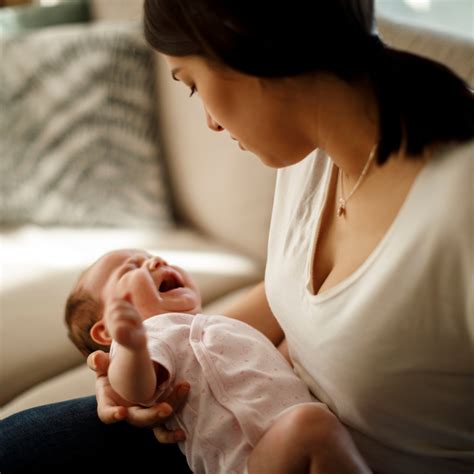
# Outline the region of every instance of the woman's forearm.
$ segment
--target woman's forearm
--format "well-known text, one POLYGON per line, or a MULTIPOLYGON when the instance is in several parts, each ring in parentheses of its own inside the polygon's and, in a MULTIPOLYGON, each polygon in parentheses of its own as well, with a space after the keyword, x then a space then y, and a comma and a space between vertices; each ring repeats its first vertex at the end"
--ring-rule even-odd
POLYGON ((142 404, 150 402, 156 392, 157 384, 157 376, 154 362, 150 358, 148 351, 146 347, 140 350, 132 350, 117 344, 115 355, 111 359, 108 375, 110 383, 114 391, 129 402, 136 404, 142 404))
POLYGON ((276 345, 280 344, 284 338, 284 334, 269 306, 265 293, 264 282, 262 281, 247 293, 238 301, 226 311, 224 311, 224 315, 240 320, 252 326, 261 332, 276 345))
POLYGON ((279 351, 291 365, 293 365, 292 361, 290 357, 288 345, 287 340, 285 337, 277 347, 279 351))

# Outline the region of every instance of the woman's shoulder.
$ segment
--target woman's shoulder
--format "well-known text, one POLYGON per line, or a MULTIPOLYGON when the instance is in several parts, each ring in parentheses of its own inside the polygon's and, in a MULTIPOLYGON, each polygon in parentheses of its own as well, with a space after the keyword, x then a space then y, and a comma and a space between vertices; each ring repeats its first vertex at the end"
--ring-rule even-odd
POLYGON ((474 164, 474 138, 473 140, 459 144, 444 146, 434 153, 432 159, 434 168, 439 168, 444 174, 445 172, 447 178, 454 178, 473 170, 474 164))
POLYGON ((424 182, 427 187, 431 187, 430 191, 433 198, 438 197, 442 199, 454 199, 469 198, 468 193, 472 193, 472 188, 474 168, 474 139, 470 142, 442 147, 436 151, 427 163, 424 182))
POLYGON ((443 148, 434 153, 428 163, 420 181, 419 197, 427 208, 431 209, 430 215, 433 223, 437 222, 440 230, 443 234, 447 233, 453 236, 453 229, 456 229, 456 235, 461 238, 469 233, 474 215, 473 183, 474 173, 474 140, 471 142, 443 148))

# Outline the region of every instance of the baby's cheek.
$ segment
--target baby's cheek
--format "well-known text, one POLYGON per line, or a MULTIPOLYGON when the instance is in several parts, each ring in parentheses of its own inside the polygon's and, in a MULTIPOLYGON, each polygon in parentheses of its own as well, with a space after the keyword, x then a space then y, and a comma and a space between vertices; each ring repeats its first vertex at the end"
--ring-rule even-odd
POLYGON ((194 293, 192 294, 187 295, 183 298, 185 299, 183 306, 190 307, 194 308, 201 305, 201 299, 194 293))

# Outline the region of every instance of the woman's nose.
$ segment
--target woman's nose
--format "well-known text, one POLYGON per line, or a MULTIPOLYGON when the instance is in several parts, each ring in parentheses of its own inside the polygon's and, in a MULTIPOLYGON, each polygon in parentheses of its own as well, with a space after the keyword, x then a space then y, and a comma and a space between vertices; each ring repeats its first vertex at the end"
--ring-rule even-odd
POLYGON ((215 121, 206 110, 206 118, 208 127, 212 130, 217 132, 222 131, 225 129, 215 121))

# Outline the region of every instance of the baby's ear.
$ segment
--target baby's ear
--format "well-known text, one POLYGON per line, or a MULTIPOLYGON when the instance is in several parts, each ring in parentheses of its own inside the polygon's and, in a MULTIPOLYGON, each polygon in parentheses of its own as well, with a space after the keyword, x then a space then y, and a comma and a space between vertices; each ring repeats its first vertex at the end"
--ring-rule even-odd
POLYGON ((94 324, 90 330, 90 335, 93 340, 100 345, 104 345, 108 346, 112 344, 112 339, 105 326, 103 320, 99 320, 94 324))

